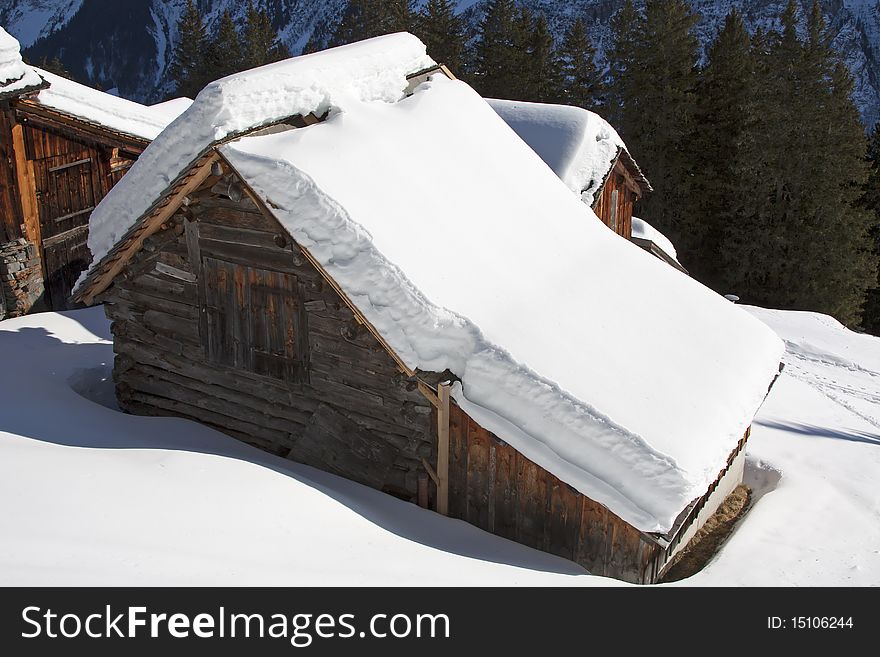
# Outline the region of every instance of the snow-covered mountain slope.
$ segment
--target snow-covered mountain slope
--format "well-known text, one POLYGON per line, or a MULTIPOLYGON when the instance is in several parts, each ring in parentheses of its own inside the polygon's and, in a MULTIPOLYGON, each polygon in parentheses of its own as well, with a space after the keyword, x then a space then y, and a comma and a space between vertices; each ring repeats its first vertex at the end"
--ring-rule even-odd
MULTIPOLYGON (((186 0, 0 0, 0 23, 19 40, 33 58, 60 55, 69 71, 102 88, 118 88, 122 95, 141 102, 157 102, 173 91, 168 79, 171 52, 177 39, 176 24, 186 0)), ((880 118, 880 0, 821 0, 828 20, 836 34, 834 46, 843 54, 856 79, 855 98, 868 125, 880 118)), ((345 0, 263 0, 290 51, 297 54, 317 29, 319 38, 331 29, 345 4, 345 0)), ((521 0, 536 10, 546 13, 558 37, 570 21, 577 16, 585 18, 601 59, 610 37, 609 21, 624 0, 521 0)), ((690 0, 703 17, 697 31, 704 46, 711 39, 732 6, 740 9, 750 27, 774 28, 787 0, 690 0)), ((240 22, 248 4, 237 0, 198 0, 210 24, 214 24, 226 9, 240 22)), ((475 25, 486 0, 458 0, 458 6, 475 25)))
MULTIPOLYGON (((511 585, 594 586, 620 583, 589 575, 573 563, 515 544, 346 480, 266 454, 201 425, 180 419, 137 417, 116 411, 110 374, 113 358, 109 326, 100 307, 65 313, 42 313, 0 322, 0 349, 6 358, 0 378, 0 526, 0 585, 511 585)), ((787 344, 786 367, 756 419, 748 448, 746 481, 753 489, 753 506, 708 567, 678 585, 880 585, 880 498, 876 491, 876 474, 880 468, 880 339, 851 333, 826 315, 747 308, 777 331, 787 344)))
POLYGON ((45 37, 63 28, 78 11, 84 0, 0 0, 0 24, 16 37, 23 47, 27 47, 41 37, 45 37))

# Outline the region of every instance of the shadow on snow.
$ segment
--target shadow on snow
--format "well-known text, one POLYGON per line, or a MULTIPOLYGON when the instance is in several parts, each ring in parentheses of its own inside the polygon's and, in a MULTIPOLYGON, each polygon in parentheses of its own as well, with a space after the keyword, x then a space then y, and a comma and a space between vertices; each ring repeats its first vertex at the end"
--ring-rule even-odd
POLYGON ((876 445, 880 445, 880 435, 852 430, 840 430, 808 424, 789 422, 781 422, 769 420, 756 420, 755 424, 768 428, 795 433, 802 435, 864 443, 876 445))
MULTIPOLYGON (((0 398, 5 408, 0 413, 0 430, 37 440, 72 447, 106 449, 146 449, 187 451, 222 456, 265 467, 311 487, 336 500, 375 524, 403 538, 447 552, 495 563, 559 574, 582 575, 587 571, 574 563, 486 533, 462 521, 448 519, 351 481, 269 454, 201 424, 180 418, 144 417, 125 414, 113 409, 111 372, 113 359, 112 344, 62 342, 43 327, 23 327, 18 329, 0 330, 0 351, 6 359, 4 375, 0 375, 0 398)), ((93 334, 110 340, 109 323, 93 309, 64 314, 93 334)))

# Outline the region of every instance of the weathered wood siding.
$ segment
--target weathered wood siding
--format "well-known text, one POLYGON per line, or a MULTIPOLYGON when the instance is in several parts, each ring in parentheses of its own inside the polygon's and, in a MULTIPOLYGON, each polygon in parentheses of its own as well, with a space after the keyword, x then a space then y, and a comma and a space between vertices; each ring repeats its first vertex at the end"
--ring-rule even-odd
POLYGON ((80 140, 47 126, 26 121, 22 125, 26 159, 31 167, 35 189, 35 200, 39 218, 39 234, 46 278, 45 287, 48 303, 54 309, 66 309, 73 284, 92 259, 87 244, 89 218, 92 210, 109 191, 113 184, 109 166, 110 152, 108 148, 85 140, 80 140))
POLYGON ((0 155, 4 162, 0 176, 0 243, 23 237, 38 249, 44 278, 43 306, 58 310, 68 308, 72 286, 92 259, 87 244, 89 219, 92 210, 120 178, 143 149, 145 142, 113 133, 92 125, 80 124, 75 120, 46 116, 40 107, 28 101, 13 100, 0 106, 0 155))
POLYGON ((345 303, 301 253, 277 223, 261 214, 232 177, 211 176, 159 233, 149 238, 144 248, 104 295, 106 313, 111 320, 116 354, 114 373, 120 407, 136 414, 181 416, 197 420, 265 450, 341 475, 408 500, 416 499, 421 459, 435 459, 431 406, 366 328, 359 324, 345 303))
POLYGON ((22 237, 21 225, 23 221, 16 186, 15 158, 12 139, 12 127, 14 123, 14 115, 7 103, 0 103, 0 244, 22 237))
POLYGON ((634 203, 638 197, 637 188, 627 172, 623 163, 618 160, 613 169, 609 174, 599 196, 592 207, 594 211, 603 223, 612 228, 623 237, 630 239, 632 235, 632 220, 634 203))
POLYGON ((599 504, 594 502, 531 461, 475 422, 456 405, 452 404, 450 425, 449 514, 503 537, 577 562, 593 574, 613 577, 635 583, 654 582, 656 562, 662 548, 599 504))

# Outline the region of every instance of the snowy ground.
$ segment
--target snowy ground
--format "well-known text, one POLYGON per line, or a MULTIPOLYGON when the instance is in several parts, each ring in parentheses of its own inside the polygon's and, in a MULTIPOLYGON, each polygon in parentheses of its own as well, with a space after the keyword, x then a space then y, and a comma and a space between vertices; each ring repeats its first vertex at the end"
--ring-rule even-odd
MULTIPOLYGON (((113 409, 108 323, 99 308, 62 314, 48 313, 0 322, 0 350, 4 361, 0 388, 0 584, 236 585, 431 584, 470 585, 609 585, 617 582, 587 575, 573 563, 534 551, 339 478, 266 455, 202 426, 182 420, 126 416, 113 409)), ((749 449, 748 480, 761 497, 713 562, 702 572, 681 585, 880 585, 880 496, 874 473, 880 472, 880 340, 848 332, 830 318, 815 314, 749 309, 787 341, 786 369, 757 419, 749 449)))

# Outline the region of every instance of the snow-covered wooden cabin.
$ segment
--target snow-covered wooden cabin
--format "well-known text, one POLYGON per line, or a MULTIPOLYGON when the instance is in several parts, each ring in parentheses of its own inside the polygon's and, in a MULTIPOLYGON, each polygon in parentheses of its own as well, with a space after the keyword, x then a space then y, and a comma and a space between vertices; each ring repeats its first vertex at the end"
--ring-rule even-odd
POLYGON ((24 314, 33 308, 66 309, 73 284, 92 259, 86 245, 89 214, 150 142, 184 107, 182 103, 154 109, 95 90, 23 63, 17 41, 0 27, 0 182, 0 299, 0 316, 24 314))
POLYGON ((613 231, 629 240, 632 236, 632 220, 634 204, 653 188, 613 127, 595 113, 574 106, 490 99, 489 103, 504 121, 525 141, 574 193, 593 209, 596 216, 613 231))
POLYGON ((114 335, 114 378, 120 407, 131 413, 188 417, 272 452, 432 508, 518 542, 577 561, 593 573, 635 582, 653 582, 742 476, 747 430, 778 369, 782 343, 768 328, 737 307, 584 217, 588 209, 470 87, 434 65, 418 38, 399 33, 281 62, 210 83, 181 117, 153 141, 129 173, 94 210, 89 240, 96 261, 77 287, 78 299, 104 302, 114 335))

